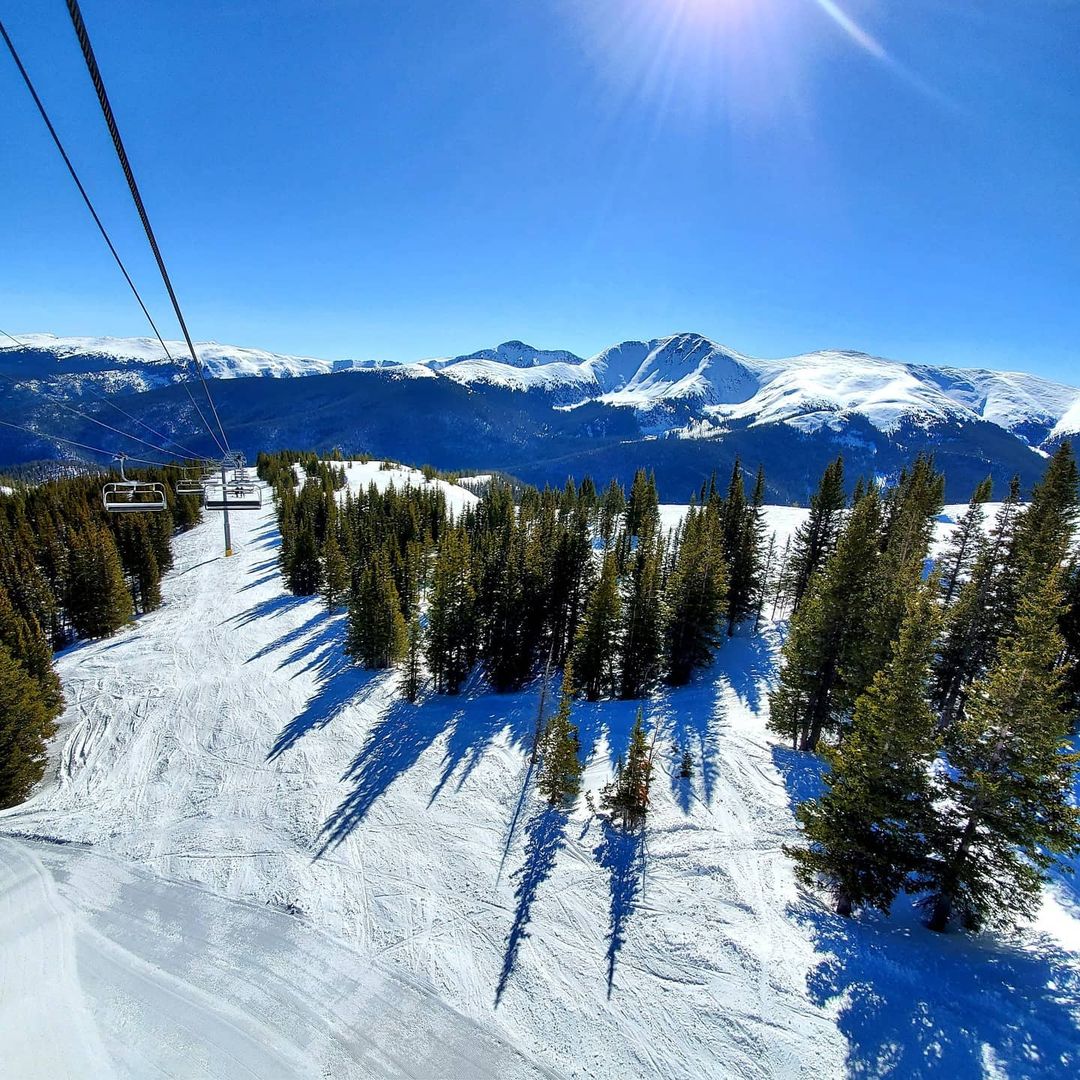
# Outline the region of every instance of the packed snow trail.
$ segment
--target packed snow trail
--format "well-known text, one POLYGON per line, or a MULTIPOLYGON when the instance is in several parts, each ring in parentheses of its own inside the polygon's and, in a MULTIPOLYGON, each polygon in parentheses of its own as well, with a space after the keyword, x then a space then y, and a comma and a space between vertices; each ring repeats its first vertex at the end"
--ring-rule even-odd
POLYGON ((160 878, 120 858, 82 847, 0 839, 0 947, 3 951, 0 1027, 4 1034, 4 1076, 13 1080, 36 1077, 83 1079, 156 1076, 264 1080, 315 1078, 541 1077, 546 1074, 485 1029, 447 1008, 419 983, 389 974, 369 959, 283 911, 224 898, 200 887, 160 878))
MULTIPOLYGON (((175 541, 176 567, 164 583, 165 606, 112 639, 74 647, 57 658, 69 704, 54 746, 55 770, 27 804, 0 814, 0 833, 40 839, 4 845, 43 867, 59 913, 43 947, 70 958, 39 1007, 60 999, 87 1032, 85 1076, 93 1076, 94 1032, 108 1058, 120 1028, 149 1055, 164 1023, 176 1047, 190 1037, 184 1017, 164 1008, 158 986, 180 988, 182 1009, 215 1012, 213 1042, 200 1044, 207 1076, 241 1076, 247 1053, 265 1052, 300 1077, 327 1075, 530 1076, 545 1068, 563 1077, 824 1077, 885 1074, 874 1062, 926 1060, 935 1028, 918 992, 921 930, 906 925, 896 934, 829 916, 797 890, 782 845, 797 838, 790 802, 801 781, 764 731, 777 632, 725 642, 714 666, 691 685, 646 704, 647 720, 661 726, 652 810, 641 841, 614 834, 582 804, 572 815, 550 814, 528 792, 512 836, 535 721, 536 691, 498 696, 470 686, 463 695, 403 703, 396 674, 358 671, 342 654, 344 616, 284 593, 276 563, 278 534, 270 511, 234 516, 235 558, 223 559, 217 515, 175 541), (889 1052, 876 1044, 865 986, 891 1015, 889 1052), (679 780, 672 741, 692 748, 695 777, 679 780), (454 1053, 484 1052, 466 1067, 454 1053), (154 970, 163 982, 135 983, 154 970)), ((584 786, 595 795, 627 741, 637 703, 577 704, 575 714, 589 758, 584 786)), ((1004 1026, 982 1023, 952 1042, 949 1077, 982 1075, 984 1059, 1003 1061, 1006 1075, 1026 1075, 1004 1026)), ((976 1003, 993 961, 960 938, 933 953, 943 957, 935 986, 953 996, 955 1016, 976 1003)), ((1066 1004, 1040 1004, 1035 1038, 1056 1049, 1074 1034, 1070 953, 1055 974, 1066 1004)), ((347 469, 352 487, 404 478, 373 463, 347 469)), ((781 545, 799 511, 769 508, 781 545)), ((0 972, 28 944, 0 937, 0 972)), ((30 872, 16 859, 8 873, 21 881, 30 872)), ((457 508, 475 495, 448 490, 457 508)), ((163 1072, 184 1077, 187 1058, 163 1072)))

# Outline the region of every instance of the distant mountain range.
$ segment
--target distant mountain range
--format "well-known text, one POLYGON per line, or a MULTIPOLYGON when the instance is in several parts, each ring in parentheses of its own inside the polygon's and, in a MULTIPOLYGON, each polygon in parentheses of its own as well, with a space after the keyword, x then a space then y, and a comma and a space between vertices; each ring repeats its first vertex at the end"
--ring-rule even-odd
MULTIPOLYGON (((639 464, 655 468, 663 497, 681 502, 714 469, 727 470, 738 454, 749 469, 765 464, 773 499, 804 501, 826 460, 844 451, 850 477, 894 474, 918 450, 932 449, 947 475, 950 499, 962 499, 977 480, 990 472, 1000 485, 1017 472, 1027 486, 1039 475, 1046 450, 1080 431, 1080 390, 1025 373, 906 364, 854 352, 824 351, 774 361, 745 356, 699 335, 686 333, 645 341, 624 341, 588 358, 513 341, 462 356, 399 363, 323 360, 208 343, 197 346, 231 439, 250 453, 265 447, 341 447, 454 469, 502 469, 534 482, 562 483, 567 475, 628 478, 639 464)), ((154 339, 66 338, 23 334, 24 347, 0 347, 0 418, 113 451, 139 452, 139 444, 110 432, 102 423, 160 442, 105 402, 112 401, 153 428, 201 453, 211 449, 182 381, 192 374, 167 359, 154 339), (60 407, 60 400, 101 422, 95 425, 60 407)), ((0 465, 68 454, 55 446, 4 427, 0 436, 0 465)), ((174 357, 184 356, 180 343, 168 343, 174 357)))

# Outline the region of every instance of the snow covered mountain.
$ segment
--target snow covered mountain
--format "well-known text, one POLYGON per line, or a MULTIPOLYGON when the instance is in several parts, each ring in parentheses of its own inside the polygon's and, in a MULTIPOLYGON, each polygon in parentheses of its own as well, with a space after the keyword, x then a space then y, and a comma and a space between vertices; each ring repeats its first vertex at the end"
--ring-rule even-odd
MULTIPOLYGON (((553 462, 551 480, 573 459, 608 450, 610 442, 681 441, 690 446, 651 447, 650 463, 672 478, 703 474, 739 453, 762 461, 771 474, 782 474, 791 462, 774 460, 797 446, 810 464, 840 450, 864 456, 856 464, 863 472, 887 474, 906 456, 925 448, 955 457, 954 482, 963 485, 979 472, 998 470, 1000 480, 1017 471, 1026 482, 1039 470, 1039 454, 1065 436, 1080 432, 1080 390, 1026 373, 908 364, 848 351, 821 351, 783 359, 752 358, 693 333, 642 341, 624 341, 585 359, 563 350, 542 350, 516 340, 461 356, 395 363, 366 360, 327 361, 209 343, 197 346, 208 375, 223 384, 260 377, 260 386, 225 395, 238 403, 243 419, 259 428, 258 446, 282 440, 352 444, 355 438, 373 452, 433 461, 446 468, 494 468, 553 462), (365 404, 395 411, 393 427, 400 433, 425 409, 441 416, 437 428, 457 429, 458 451, 437 443, 369 444, 370 419, 356 416, 365 404), (313 409, 318 400, 318 421, 297 430, 291 415, 298 409, 313 409), (284 415, 273 381, 292 380, 284 415), (346 378, 325 394, 327 376, 346 378)), ((187 423, 180 400, 166 392, 190 375, 164 357, 153 339, 65 338, 25 334, 25 347, 0 347, 0 372, 16 383, 10 409, 44 408, 50 400, 103 392, 148 395, 154 405, 177 402, 160 420, 172 433, 187 423)), ((0 462, 43 455, 43 447, 19 457, 18 443, 6 436, 0 443, 0 462)), ((777 498, 803 498, 809 479, 795 478, 773 491, 777 498)), ((544 481, 548 473, 532 471, 527 478, 544 481)), ((184 355, 180 343, 169 343, 174 356, 184 355)))

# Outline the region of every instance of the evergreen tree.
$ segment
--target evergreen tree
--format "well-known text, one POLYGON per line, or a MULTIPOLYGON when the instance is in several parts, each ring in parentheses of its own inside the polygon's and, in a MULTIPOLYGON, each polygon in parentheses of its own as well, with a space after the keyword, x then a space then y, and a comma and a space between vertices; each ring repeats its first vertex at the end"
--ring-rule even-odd
POLYGON ((346 639, 346 653, 367 669, 387 669, 404 656, 407 644, 408 633, 386 551, 384 547, 377 552, 361 575, 357 587, 350 596, 348 628, 346 639))
POLYGON ((37 683, 43 703, 51 720, 60 714, 63 707, 63 697, 60 681, 53 666, 51 653, 46 635, 38 625, 22 616, 15 610, 5 589, 0 585, 0 643, 37 683))
POLYGON ((72 547, 67 605, 74 628, 81 638, 98 638, 110 636, 131 619, 133 614, 131 597, 125 582, 120 560, 111 531, 103 525, 91 525, 75 536, 72 547))
POLYGON ((471 550, 467 534, 461 527, 447 529, 442 538, 433 572, 432 594, 428 614, 427 660, 437 691, 456 695, 476 660, 478 628, 475 609, 476 595, 470 574, 471 550))
POLYGON ((626 509, 625 532, 630 537, 637 537, 655 532, 659 522, 658 498, 655 483, 655 476, 646 473, 644 469, 638 469, 635 475, 626 509))
POLYGON ((825 775, 826 792, 818 799, 803 803, 796 812, 809 846, 789 849, 797 864, 797 874, 806 885, 824 881, 835 897, 837 912, 846 915, 861 906, 873 906, 886 913, 911 874, 922 867, 926 853, 926 837, 933 821, 933 793, 930 771, 938 750, 936 718, 927 701, 931 655, 938 621, 931 583, 912 592, 891 659, 856 703, 851 731, 839 747, 824 750, 831 770, 825 775))
POLYGON ((720 640, 719 623, 724 614, 727 583, 727 571, 720 539, 715 502, 711 502, 704 510, 691 508, 684 521, 671 572, 668 578, 665 597, 668 616, 665 629, 666 681, 672 686, 686 685, 695 668, 709 664, 720 640))
POLYGON ((580 792, 583 767, 580 758, 580 740, 577 726, 570 719, 574 692, 572 665, 568 664, 564 672, 561 697, 558 709, 545 726, 540 743, 540 766, 537 778, 537 786, 551 806, 558 807, 572 802, 580 792))
POLYGON ((732 473, 726 498, 720 511, 720 536, 728 575, 726 597, 727 632, 730 637, 737 622, 753 613, 756 595, 758 560, 753 511, 747 502, 741 463, 737 457, 732 473))
POLYGON ((797 611, 814 574, 818 572, 834 549, 842 527, 842 518, 845 507, 843 457, 839 456, 826 467, 815 494, 810 499, 810 512, 794 533, 782 580, 783 591, 791 605, 793 614, 797 611))
POLYGON ((854 702, 848 672, 871 635, 872 597, 878 560, 881 507, 875 488, 870 488, 853 510, 835 550, 820 574, 816 574, 796 616, 792 617, 789 635, 781 651, 784 661, 777 689, 770 696, 770 729, 792 740, 793 747, 814 752, 824 732, 837 730, 854 702))
POLYGON ((13 657, 5 645, 0 643, 0 811, 24 801, 33 786, 44 774, 46 759, 45 744, 54 732, 51 711, 43 698, 40 686, 13 657))
POLYGON ((620 759, 617 765, 615 778, 601 789, 601 808, 608 811, 614 823, 620 823, 625 830, 632 830, 643 824, 649 807, 649 793, 653 767, 650 748, 647 742, 644 729, 643 710, 639 707, 631 734, 630 744, 625 760, 620 759))
POLYGON ((610 553, 605 556, 599 581, 587 603, 573 652, 573 667, 577 675, 578 686, 590 702, 614 694, 617 684, 617 669, 616 665, 621 617, 621 605, 614 556, 610 553))
POLYGON ((920 884, 929 893, 930 927, 942 932, 957 916, 965 927, 1007 926, 1037 911, 1041 887, 1056 858, 1080 852, 1080 813, 1071 798, 1079 757, 1067 749, 1068 722, 1064 705, 1064 647, 1057 621, 1062 602, 1060 573, 1054 569, 1038 589, 1022 597, 1013 631, 1009 633, 989 671, 974 685, 965 715, 949 731, 948 769, 941 772, 938 820, 933 835, 934 856, 920 884))
POLYGON ((635 554, 623 605, 624 627, 621 637, 620 656, 621 673, 619 695, 623 700, 644 697, 654 689, 661 675, 664 646, 663 625, 661 607, 661 579, 663 546, 656 534, 658 529, 656 521, 644 524, 635 554))
POLYGON ((998 639, 1013 618, 1015 597, 1016 526, 1019 515, 1019 481, 1014 477, 1007 496, 999 510, 988 540, 982 545, 969 575, 958 588, 953 602, 946 611, 944 628, 935 666, 933 700, 940 713, 942 727, 947 729, 962 712, 969 687, 986 669, 992 658, 998 639))
POLYGON ((943 596, 943 603, 947 607, 951 604, 960 586, 969 576, 984 546, 985 541, 984 530, 985 513, 983 506, 992 496, 992 478, 987 476, 976 488, 965 512, 958 521, 949 538, 948 546, 937 561, 943 596))
POLYGON ((1066 708, 1072 719, 1072 724, 1074 731, 1080 722, 1080 562, 1073 562, 1065 575, 1065 601, 1059 616, 1059 629, 1065 644, 1066 674, 1065 686, 1066 708))
POLYGON ((414 612, 409 624, 406 654, 404 691, 406 699, 411 703, 415 703, 418 699, 422 682, 422 657, 423 637, 418 613, 414 612))
POLYGON ((622 488, 613 478, 601 499, 598 526, 599 533, 605 547, 610 547, 617 526, 626 508, 626 498, 622 488))
POLYGON ((328 611, 335 611, 347 597, 350 581, 349 569, 334 532, 330 530, 323 545, 321 564, 321 595, 328 611))
POLYGON ((295 595, 302 596, 316 595, 319 591, 321 572, 318 547, 314 529, 310 524, 304 523, 297 531, 294 539, 291 553, 286 568, 286 581, 289 591, 295 595))

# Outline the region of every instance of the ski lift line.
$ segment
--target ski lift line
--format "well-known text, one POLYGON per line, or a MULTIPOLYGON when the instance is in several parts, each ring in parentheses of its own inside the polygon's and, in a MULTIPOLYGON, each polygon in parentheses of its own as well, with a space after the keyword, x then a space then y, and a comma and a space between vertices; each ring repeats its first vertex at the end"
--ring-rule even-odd
MULTIPOLYGON (((0 425, 27 433, 41 439, 73 446, 101 455, 110 459, 115 459, 117 455, 112 451, 106 450, 54 435, 22 425, 16 424, 0 419, 0 425)), ((183 469, 183 466, 167 462, 161 462, 129 455, 125 455, 126 460, 139 462, 161 468, 183 469)))
MULTIPOLYGON (((90 391, 86 396, 110 407, 158 437, 166 443, 183 451, 182 456, 199 462, 203 457, 152 427, 103 396, 90 391)), ((30 347, 0 328, 0 334, 8 338, 22 348, 30 347)), ((159 448, 161 453, 169 453, 163 448, 159 448)), ((15 381, 11 376, 3 376, 10 378, 15 381)), ((42 392, 48 394, 48 390, 42 392)))
MULTIPOLYGON (((108 430, 139 443, 167 456, 169 455, 169 451, 163 448, 88 415, 78 410, 45 392, 47 397, 57 406, 64 409, 72 414, 108 430)), ((19 381, 5 373, 0 373, 0 377, 7 379, 15 385, 19 385, 19 381)), ((196 456, 184 454, 180 456, 189 457, 193 460, 199 460, 196 456)))
MULTIPOLYGON (((0 33, 66 167, 107 246, 169 361, 182 368, 167 347, 148 309, 116 249, 73 165, 58 135, 14 44, 0 19, 0 33)), ((185 382, 185 388, 201 420, 221 452, 226 453, 225 448, 209 424, 191 393, 190 386, 185 382)))
POLYGON ((66 0, 68 11, 92 82, 131 194, 169 296, 178 322, 206 394, 208 402, 222 437, 225 453, 229 452, 229 443, 204 374, 203 366, 196 353, 190 334, 147 213, 125 149, 77 0, 66 0))

